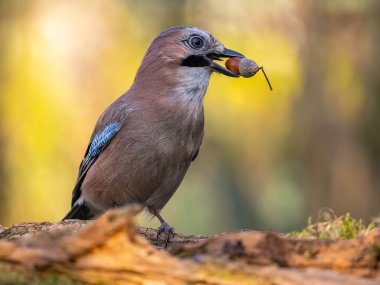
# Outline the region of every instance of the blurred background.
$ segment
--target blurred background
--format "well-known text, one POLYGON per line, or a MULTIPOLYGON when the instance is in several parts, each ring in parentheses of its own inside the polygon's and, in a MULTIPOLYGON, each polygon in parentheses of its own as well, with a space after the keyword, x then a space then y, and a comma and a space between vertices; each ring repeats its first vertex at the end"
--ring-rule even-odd
MULTIPOLYGON (((251 79, 235 79, 213 73, 205 103, 205 135, 199 156, 193 164, 179 189, 163 211, 167 221, 180 233, 208 234, 245 228, 282 231, 298 230, 305 225, 308 216, 315 216, 321 207, 332 207, 338 215, 349 211, 354 216, 368 221, 380 212, 380 2, 375 0, 314 0, 248 0, 242 1, 196 0, 189 1, 137 0, 88 1, 80 0, 44 1, 0 0, 0 223, 6 225, 28 221, 58 221, 69 211, 72 189, 75 182, 78 168, 97 118, 106 107, 129 88, 143 55, 156 34, 169 26, 188 25, 197 26, 209 31, 226 46, 242 53, 264 66, 274 88, 271 93, 261 72, 251 79)), ((157 221, 142 217, 140 222, 157 227, 157 221)))

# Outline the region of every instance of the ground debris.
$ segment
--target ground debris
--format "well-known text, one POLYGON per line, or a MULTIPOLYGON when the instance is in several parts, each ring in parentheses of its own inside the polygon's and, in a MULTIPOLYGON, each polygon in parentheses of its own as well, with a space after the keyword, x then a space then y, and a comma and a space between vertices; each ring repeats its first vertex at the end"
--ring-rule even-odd
POLYGON ((265 284, 303 284, 306 277, 309 284, 360 284, 367 285, 378 284, 380 277, 379 269, 380 251, 380 229, 375 229, 364 236, 353 239, 339 241, 309 240, 298 239, 275 233, 251 231, 243 231, 220 234, 212 237, 175 235, 167 250, 162 250, 164 239, 157 239, 155 230, 135 226, 133 218, 141 210, 140 206, 135 205, 109 211, 92 222, 69 220, 56 223, 23 223, 0 231, 0 266, 6 266, 8 270, 18 270, 25 273, 44 274, 64 274, 77 281, 90 284, 265 284))

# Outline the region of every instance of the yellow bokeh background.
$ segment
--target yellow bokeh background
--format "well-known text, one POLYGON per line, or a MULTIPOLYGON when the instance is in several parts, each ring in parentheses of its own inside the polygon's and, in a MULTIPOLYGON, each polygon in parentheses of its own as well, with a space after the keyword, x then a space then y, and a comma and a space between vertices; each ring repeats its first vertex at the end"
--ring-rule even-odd
MULTIPOLYGON (((270 91, 261 72, 250 79, 236 79, 213 73, 205 101, 205 136, 200 153, 177 192, 163 211, 165 217, 178 232, 207 234, 244 228, 286 231, 298 229, 306 222, 307 216, 316 214, 320 207, 332 207, 338 213, 348 212, 367 220, 378 214, 380 202, 379 106, 379 38, 377 34, 380 11, 377 1, 248 0, 234 1, 197 0, 179 1, 135 1, 129 0, 96 1, 0 0, 0 7, 0 119, 0 223, 7 225, 27 221, 57 221, 68 211, 78 168, 97 118, 106 107, 129 88, 142 58, 152 39, 162 30, 170 26, 181 25, 197 26, 209 31, 227 47, 240 52, 264 66, 274 88, 270 91)), ((154 226, 158 223, 142 217, 139 222, 154 226)))

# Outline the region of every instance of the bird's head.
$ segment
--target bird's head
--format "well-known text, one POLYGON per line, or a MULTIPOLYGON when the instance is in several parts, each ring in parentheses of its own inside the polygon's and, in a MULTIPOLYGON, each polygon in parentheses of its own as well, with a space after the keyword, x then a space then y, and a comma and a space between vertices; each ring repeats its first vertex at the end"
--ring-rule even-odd
POLYGON ((243 57, 242 54, 226 48, 208 32, 195 27, 181 26, 169 28, 161 32, 154 40, 146 53, 138 72, 136 78, 145 77, 149 74, 149 78, 156 77, 153 75, 158 75, 162 78, 178 78, 178 74, 186 74, 187 77, 192 77, 196 78, 203 75, 208 77, 214 71, 232 77, 237 77, 239 76, 213 61, 218 60, 224 57, 243 57))

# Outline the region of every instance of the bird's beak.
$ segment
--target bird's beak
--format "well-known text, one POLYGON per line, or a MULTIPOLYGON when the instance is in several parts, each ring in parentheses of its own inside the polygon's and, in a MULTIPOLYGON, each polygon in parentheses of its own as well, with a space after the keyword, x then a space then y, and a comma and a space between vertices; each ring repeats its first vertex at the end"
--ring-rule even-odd
POLYGON ((222 60, 220 58, 226 57, 224 58, 239 57, 245 57, 242 54, 232 50, 225 48, 223 53, 210 53, 206 56, 210 59, 209 64, 209 66, 215 71, 231 77, 238 77, 240 76, 232 72, 226 68, 218 64, 211 60, 222 60))

